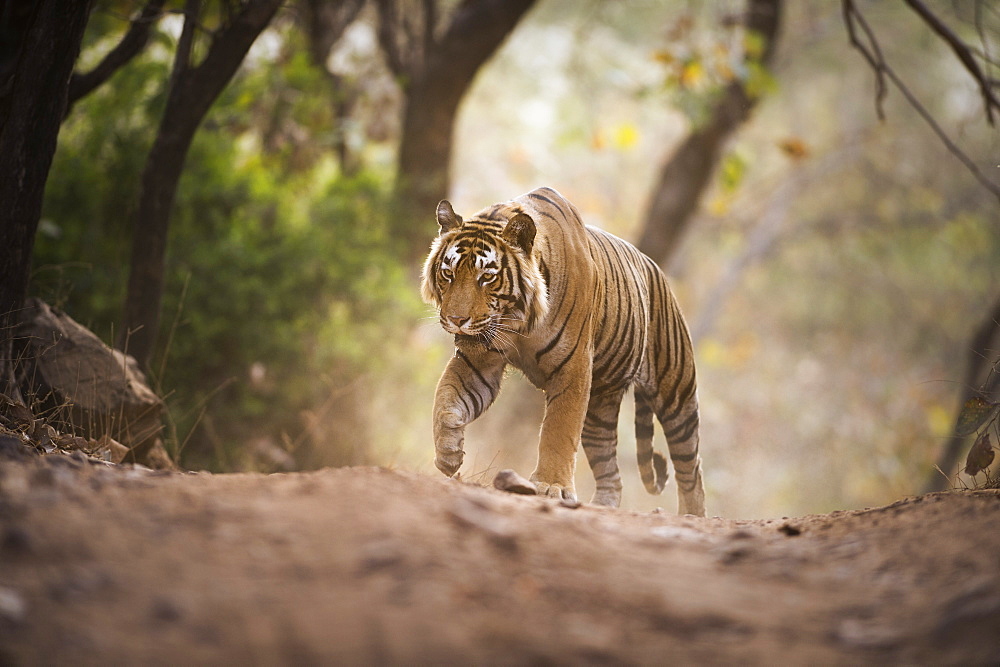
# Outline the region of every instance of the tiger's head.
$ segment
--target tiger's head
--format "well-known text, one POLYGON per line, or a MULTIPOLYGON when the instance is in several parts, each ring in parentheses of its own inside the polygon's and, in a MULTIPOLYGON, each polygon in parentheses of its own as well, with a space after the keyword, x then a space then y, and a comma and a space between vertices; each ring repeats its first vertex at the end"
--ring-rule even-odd
POLYGON ((521 210, 513 209, 505 220, 474 218, 464 222, 446 199, 437 206, 437 219, 440 229, 424 266, 421 291, 424 301, 437 308, 441 324, 448 333, 476 337, 490 348, 509 347, 510 338, 505 332, 528 334, 547 312, 547 295, 546 286, 532 253, 536 231, 533 219, 521 210))

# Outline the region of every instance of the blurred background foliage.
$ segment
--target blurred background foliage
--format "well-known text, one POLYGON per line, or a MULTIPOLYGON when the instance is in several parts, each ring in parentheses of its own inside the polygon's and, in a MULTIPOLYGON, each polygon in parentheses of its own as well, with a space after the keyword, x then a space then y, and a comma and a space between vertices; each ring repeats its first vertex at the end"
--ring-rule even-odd
MULTIPOLYGON (((762 96, 752 118, 731 143, 668 273, 696 338, 709 512, 735 517, 786 515, 876 504, 919 491, 954 420, 969 337, 1000 293, 1000 231, 997 201, 958 164, 898 94, 889 94, 884 123, 875 114, 871 71, 848 44, 838 4, 817 0, 789 3, 773 68, 746 72, 742 52, 758 47, 736 26, 743 2, 616 2, 540 0, 479 74, 463 103, 456 130, 450 197, 463 215, 541 185, 552 185, 577 204, 587 222, 634 240, 659 167, 688 130, 699 125, 717 89, 737 76, 762 96)), ((186 162, 171 225, 160 354, 151 364, 153 381, 170 406, 171 450, 185 467, 228 471, 378 463, 433 473, 430 413, 434 384, 451 351, 449 339, 417 296, 417 268, 400 242, 400 226, 415 220, 392 195, 402 98, 380 59, 374 15, 364 8, 343 34, 326 65, 357 98, 349 119, 337 121, 329 75, 313 63, 293 4, 263 34, 201 128, 186 162), (345 171, 333 153, 339 140, 350 146, 355 164, 345 171)), ((37 240, 32 290, 112 342, 116 336, 128 267, 129 215, 162 105, 178 25, 169 16, 158 23, 152 46, 74 108, 62 129, 37 240)), ((1000 136, 984 122, 981 100, 953 57, 900 3, 871 3, 865 9, 888 59, 970 156, 983 165, 1000 160, 1000 136)), ((542 398, 513 372, 495 407, 468 431, 465 476, 489 480, 496 468, 532 469, 542 398)), ((662 499, 645 495, 635 469, 630 403, 623 411, 620 448, 627 508, 674 507, 672 487, 662 499)), ((98 2, 81 58, 97 60, 122 31, 122 9, 103 10, 98 2)), ((431 210, 417 216, 428 245, 436 231, 431 210)), ((594 488, 583 462, 576 479, 583 498, 594 488)))

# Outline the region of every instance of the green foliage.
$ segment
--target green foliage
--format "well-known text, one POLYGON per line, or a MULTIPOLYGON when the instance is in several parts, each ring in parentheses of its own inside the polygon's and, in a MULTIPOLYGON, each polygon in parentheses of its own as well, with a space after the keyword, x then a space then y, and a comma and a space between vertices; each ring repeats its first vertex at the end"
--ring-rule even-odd
MULTIPOLYGON (((159 354, 152 364, 152 380, 168 398, 177 448, 186 466, 230 467, 238 464, 245 443, 254 438, 300 445, 305 416, 327 401, 343 406, 326 414, 361 438, 368 418, 362 402, 339 392, 345 387, 361 387, 395 358, 387 350, 405 336, 422 311, 413 279, 396 258, 400 255, 387 226, 394 216, 389 177, 369 172, 343 178, 325 151, 323 136, 333 124, 327 98, 313 93, 323 87, 322 75, 308 65, 296 34, 287 32, 273 61, 257 58, 233 81, 215 105, 191 148, 172 214, 159 354)), ((169 52, 152 50, 118 73, 113 82, 81 101, 65 125, 49 183, 35 260, 34 292, 62 307, 108 340, 114 339, 127 277, 133 207, 146 155, 156 129, 169 67, 169 52)), ((330 451, 298 451, 300 464, 354 461, 353 444, 313 443, 330 451)))

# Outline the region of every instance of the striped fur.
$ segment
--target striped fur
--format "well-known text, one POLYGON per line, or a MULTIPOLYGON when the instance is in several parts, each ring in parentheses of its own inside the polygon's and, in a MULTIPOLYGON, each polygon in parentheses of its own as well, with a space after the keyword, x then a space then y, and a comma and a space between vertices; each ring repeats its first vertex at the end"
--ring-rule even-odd
POLYGON ((663 428, 678 483, 679 512, 704 516, 704 494, 698 443, 698 413, 693 352, 686 325, 665 278, 655 263, 628 243, 604 231, 583 224, 575 207, 551 188, 540 188, 516 199, 484 209, 465 221, 444 201, 437 207, 440 230, 423 269, 422 297, 438 309, 442 327, 455 335, 456 351, 440 379, 435 396, 433 420, 437 467, 450 477, 463 463, 464 426, 480 416, 496 398, 507 363, 519 368, 547 397, 540 437, 538 463, 532 477, 544 495, 575 498, 573 474, 577 449, 582 445, 598 484, 592 503, 619 506, 622 486, 616 457, 618 413, 626 389, 634 388, 638 464, 644 485, 650 493, 660 494, 667 480, 666 458, 652 447, 654 414, 663 428))

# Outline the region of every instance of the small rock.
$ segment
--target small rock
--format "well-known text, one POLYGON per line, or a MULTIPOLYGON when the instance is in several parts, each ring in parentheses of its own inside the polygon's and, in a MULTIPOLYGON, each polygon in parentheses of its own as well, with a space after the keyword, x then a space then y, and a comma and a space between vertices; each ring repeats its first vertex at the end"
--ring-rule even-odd
POLYGON ((509 551, 515 551, 517 547, 517 542, 511 521, 489 508, 466 498, 459 498, 448 511, 449 515, 456 523, 464 528, 477 530, 487 536, 498 546, 509 551))
POLYGON ((844 619, 833 635, 842 643, 856 648, 869 649, 889 649, 902 643, 905 634, 896 629, 876 624, 868 620, 862 619, 844 619))
POLYGON ((19 437, 12 433, 6 432, 0 432, 0 460, 26 460, 38 454, 33 448, 25 446, 23 442, 19 437))
POLYGON ((11 589, 0 587, 0 617, 14 623, 19 623, 24 620, 27 610, 27 605, 22 596, 17 592, 11 589))
POLYGON ((734 540, 739 540, 750 539, 754 538, 754 534, 750 531, 744 528, 739 528, 726 535, 727 539, 734 540))
POLYGON ((56 481, 56 474, 53 467, 37 468, 31 475, 31 481, 32 485, 44 487, 50 487, 55 485, 56 481))
POLYGON ((777 529, 782 533, 787 536, 791 537, 798 536, 802 533, 801 529, 789 523, 784 523, 777 529))
POLYGON ((100 438, 90 440, 87 449, 93 453, 97 458, 113 463, 119 463, 123 462, 130 452, 129 448, 123 445, 109 435, 104 433, 100 438))
POLYGON ((727 545, 713 551, 719 563, 726 565, 730 565, 745 559, 753 553, 748 547, 739 545, 727 545))
POLYGON ((390 540, 378 540, 364 545, 361 553, 360 570, 364 573, 393 567, 403 561, 403 553, 398 544, 390 540))
POLYGON ((20 526, 12 525, 6 528, 0 538, 0 552, 21 555, 32 553, 32 540, 30 535, 26 529, 20 526))
POLYGON ((151 617, 156 620, 167 623, 178 622, 183 616, 183 611, 179 605, 174 601, 167 598, 161 597, 154 600, 151 610, 151 617))
POLYGON ((493 482, 494 488, 511 493, 526 495, 537 495, 537 488, 534 483, 526 479, 513 470, 509 469, 505 469, 498 472, 493 482))

